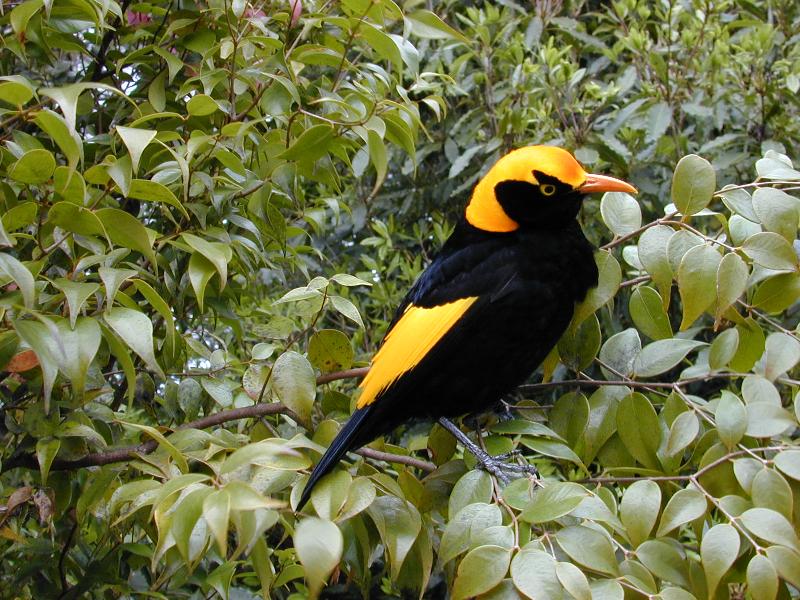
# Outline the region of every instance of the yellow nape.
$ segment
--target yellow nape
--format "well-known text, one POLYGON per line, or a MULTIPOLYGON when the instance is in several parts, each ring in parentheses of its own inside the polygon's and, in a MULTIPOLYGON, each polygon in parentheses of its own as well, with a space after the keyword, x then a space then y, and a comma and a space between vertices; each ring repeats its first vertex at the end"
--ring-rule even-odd
POLYGON ((495 195, 495 188, 498 183, 509 180, 526 181, 533 184, 538 184, 532 171, 539 171, 575 188, 583 184, 588 175, 571 153, 559 147, 538 145, 517 149, 503 156, 476 185, 466 210, 467 221, 474 226, 485 231, 506 232, 515 230, 520 226, 504 212, 495 195))
POLYGON ((378 395, 402 375, 418 364, 427 354, 460 319, 478 297, 467 297, 449 303, 429 308, 424 308, 413 305, 409 305, 398 322, 394 326, 373 358, 370 369, 360 386, 361 394, 357 402, 357 408, 362 408, 374 402, 378 395))

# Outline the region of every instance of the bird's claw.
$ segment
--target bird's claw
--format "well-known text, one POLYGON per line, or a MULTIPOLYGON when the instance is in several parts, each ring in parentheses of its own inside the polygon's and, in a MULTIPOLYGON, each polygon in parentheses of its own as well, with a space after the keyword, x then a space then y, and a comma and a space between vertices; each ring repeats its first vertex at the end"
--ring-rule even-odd
POLYGON ((540 479, 538 471, 534 465, 513 463, 506 462, 508 458, 520 454, 517 450, 502 455, 492 456, 485 453, 480 456, 476 456, 479 468, 483 469, 492 475, 504 485, 509 484, 512 479, 516 479, 522 477, 528 477, 536 480, 540 479))

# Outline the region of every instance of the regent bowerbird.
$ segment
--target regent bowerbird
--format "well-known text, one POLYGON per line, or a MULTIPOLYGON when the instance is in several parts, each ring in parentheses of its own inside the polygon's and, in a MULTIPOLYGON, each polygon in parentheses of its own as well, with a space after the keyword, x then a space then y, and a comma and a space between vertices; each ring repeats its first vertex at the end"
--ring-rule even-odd
POLYGON ((483 467, 506 482, 508 473, 527 469, 524 465, 506 464, 477 447, 449 418, 484 411, 526 380, 549 353, 571 321, 575 306, 599 280, 592 247, 576 219, 586 194, 615 191, 637 193, 632 185, 611 177, 587 173, 569 151, 553 146, 528 146, 510 152, 499 159, 473 189, 464 214, 437 256, 420 276, 401 303, 360 387, 356 408, 312 472, 298 504, 298 511, 307 501, 316 482, 331 470, 347 451, 355 450, 412 419, 436 419, 472 452, 483 467))

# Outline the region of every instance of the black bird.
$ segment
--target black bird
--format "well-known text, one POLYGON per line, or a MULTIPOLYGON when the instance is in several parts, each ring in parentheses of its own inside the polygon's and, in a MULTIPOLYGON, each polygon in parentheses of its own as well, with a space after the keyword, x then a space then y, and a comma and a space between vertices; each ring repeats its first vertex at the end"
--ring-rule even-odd
POLYGON ((464 215, 441 250, 402 301, 362 384, 356 409, 311 474, 300 499, 298 510, 306 503, 316 482, 333 468, 346 451, 356 449, 413 418, 436 418, 474 453, 486 469, 506 481, 505 471, 521 470, 521 466, 503 464, 476 447, 448 418, 485 410, 525 380, 545 358, 570 323, 576 305, 599 280, 592 250, 576 219, 586 193, 616 191, 637 193, 631 185, 610 177, 586 173, 574 157, 564 149, 548 146, 531 146, 512 151, 500 159, 475 186, 464 215))

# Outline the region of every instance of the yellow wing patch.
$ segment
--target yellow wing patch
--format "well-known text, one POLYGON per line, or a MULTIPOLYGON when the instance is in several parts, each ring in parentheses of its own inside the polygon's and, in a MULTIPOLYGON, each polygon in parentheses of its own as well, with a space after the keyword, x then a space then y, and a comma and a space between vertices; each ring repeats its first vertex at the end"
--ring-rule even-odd
POLYGON ((468 297, 453 302, 429 308, 425 308, 409 305, 398 322, 394 326, 373 358, 369 372, 360 385, 361 393, 357 403, 357 408, 362 408, 374 402, 378 394, 402 375, 417 365, 434 346, 452 327, 478 298, 468 297))

